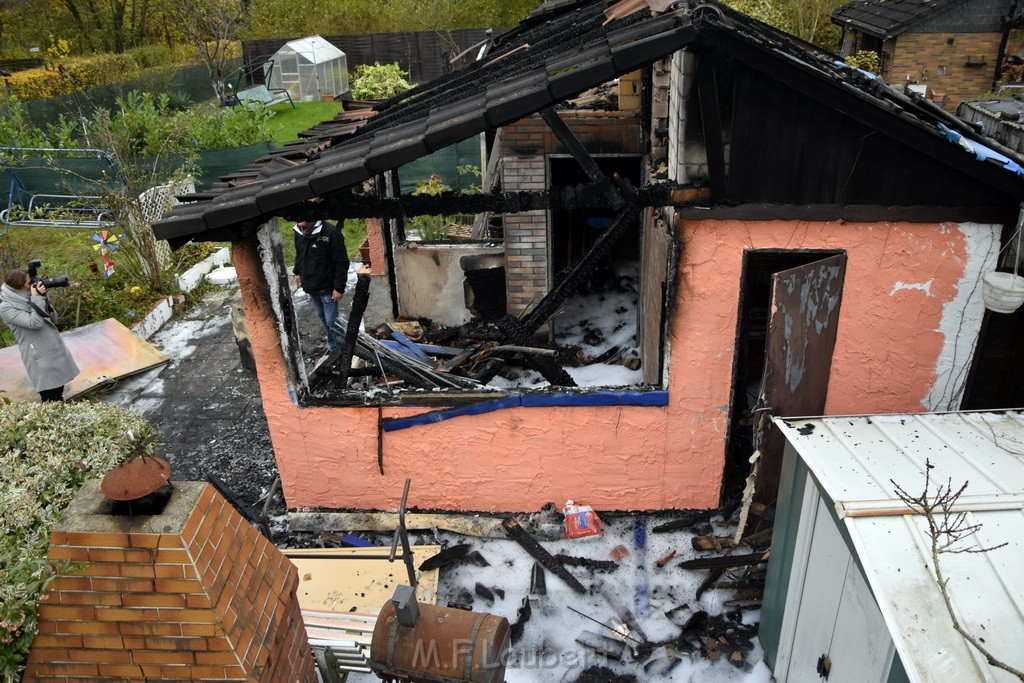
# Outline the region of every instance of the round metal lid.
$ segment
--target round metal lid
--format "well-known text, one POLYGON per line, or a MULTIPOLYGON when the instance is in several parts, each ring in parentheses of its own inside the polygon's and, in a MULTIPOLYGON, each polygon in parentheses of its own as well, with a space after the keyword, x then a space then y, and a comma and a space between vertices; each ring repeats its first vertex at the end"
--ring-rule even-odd
POLYGON ((117 501, 130 501, 142 498, 156 491, 169 480, 170 468, 168 462, 158 457, 148 456, 141 456, 132 459, 113 468, 101 480, 101 491, 107 498, 117 501))

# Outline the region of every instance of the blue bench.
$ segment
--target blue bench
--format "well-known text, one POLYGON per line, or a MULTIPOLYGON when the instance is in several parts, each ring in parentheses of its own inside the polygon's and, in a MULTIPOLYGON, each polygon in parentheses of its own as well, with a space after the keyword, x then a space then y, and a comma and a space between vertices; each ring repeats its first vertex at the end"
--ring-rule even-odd
POLYGON ((275 89, 272 91, 265 85, 257 85, 250 88, 238 91, 235 95, 236 103, 248 106, 258 103, 268 107, 279 103, 288 102, 295 109, 295 105, 286 89, 275 89))

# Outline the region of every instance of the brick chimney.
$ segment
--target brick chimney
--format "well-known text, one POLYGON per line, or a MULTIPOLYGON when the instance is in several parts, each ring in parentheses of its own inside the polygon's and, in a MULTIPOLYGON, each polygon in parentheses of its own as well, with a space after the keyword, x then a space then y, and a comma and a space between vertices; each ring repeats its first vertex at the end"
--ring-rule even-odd
POLYGON ((314 662, 307 640, 296 595, 298 579, 295 567, 206 483, 176 482, 163 508, 150 514, 119 515, 116 505, 102 495, 99 482, 93 480, 82 488, 52 533, 49 559, 73 562, 71 572, 52 581, 40 602, 38 632, 31 649, 24 681, 87 679, 270 681, 315 681, 314 662))

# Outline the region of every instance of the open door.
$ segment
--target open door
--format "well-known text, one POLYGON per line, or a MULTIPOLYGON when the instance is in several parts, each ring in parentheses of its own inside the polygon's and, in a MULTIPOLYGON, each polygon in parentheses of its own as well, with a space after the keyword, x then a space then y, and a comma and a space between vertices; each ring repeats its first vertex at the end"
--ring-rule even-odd
MULTIPOLYGON (((835 345, 847 258, 846 254, 839 254, 806 265, 775 273, 772 277, 771 313, 768 325, 765 362, 760 394, 763 407, 774 417, 818 416, 824 413, 833 351, 835 345)), ((785 438, 774 426, 768 425, 761 441, 761 460, 755 484, 754 500, 772 506, 776 503, 785 438)))

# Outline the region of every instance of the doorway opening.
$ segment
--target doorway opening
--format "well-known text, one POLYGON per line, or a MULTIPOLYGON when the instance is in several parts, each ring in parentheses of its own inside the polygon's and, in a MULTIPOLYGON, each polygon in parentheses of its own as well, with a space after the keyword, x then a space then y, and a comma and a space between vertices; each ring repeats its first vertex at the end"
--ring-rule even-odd
POLYGON ((832 250, 768 250, 749 250, 744 253, 740 289, 738 317, 725 465, 721 495, 722 504, 738 501, 742 495, 746 478, 750 470, 749 460, 754 450, 752 410, 757 407, 766 363, 766 347, 771 310, 772 278, 778 273, 810 264, 843 252, 832 250))

